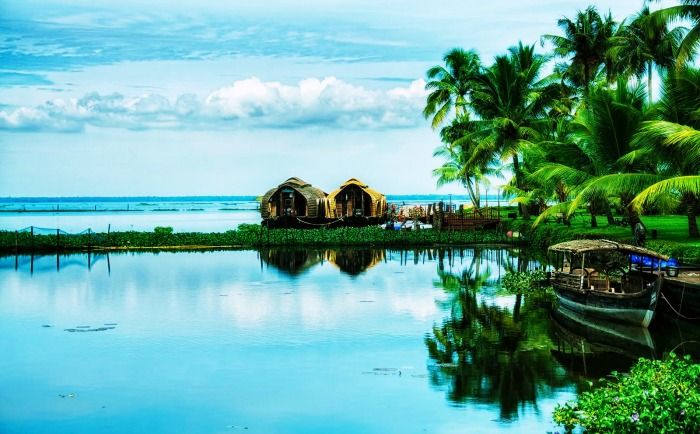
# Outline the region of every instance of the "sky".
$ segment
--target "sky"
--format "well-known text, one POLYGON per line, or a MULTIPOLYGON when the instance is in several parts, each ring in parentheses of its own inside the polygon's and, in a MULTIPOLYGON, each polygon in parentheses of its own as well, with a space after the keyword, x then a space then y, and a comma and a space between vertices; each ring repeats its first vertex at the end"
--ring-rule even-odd
MULTIPOLYGON (((642 0, 575 1, 571 0, 424 1, 316 0, 305 1, 269 0, 264 2, 196 0, 0 0, 0 197, 12 196, 257 195, 295 175, 329 192, 353 176, 388 194, 466 193, 458 184, 437 189, 432 171, 442 163, 431 155, 441 141, 421 114, 425 101, 425 71, 454 46, 477 50, 485 63, 519 41, 538 44, 541 34, 558 34, 557 20, 591 4, 621 20, 641 9, 642 0)), ((674 4, 671 0, 652 3, 653 8, 674 4)))

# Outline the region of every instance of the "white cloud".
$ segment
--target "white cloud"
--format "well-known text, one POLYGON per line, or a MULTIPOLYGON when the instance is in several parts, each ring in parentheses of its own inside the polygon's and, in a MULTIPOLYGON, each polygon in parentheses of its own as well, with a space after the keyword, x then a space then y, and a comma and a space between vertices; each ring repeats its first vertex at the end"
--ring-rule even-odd
POLYGON ((304 79, 295 85, 288 85, 277 82, 264 82, 254 76, 216 90, 203 98, 190 94, 182 94, 173 101, 161 95, 150 93, 138 96, 127 96, 117 93, 106 95, 91 92, 80 98, 55 99, 35 107, 19 107, 0 110, 0 130, 78 132, 87 126, 135 129, 178 128, 191 129, 223 129, 241 126, 252 128, 301 128, 309 126, 348 129, 356 128, 385 129, 412 127, 423 121, 420 115, 425 99, 425 83, 421 78, 412 82, 407 86, 386 90, 369 89, 348 83, 334 77, 304 79))

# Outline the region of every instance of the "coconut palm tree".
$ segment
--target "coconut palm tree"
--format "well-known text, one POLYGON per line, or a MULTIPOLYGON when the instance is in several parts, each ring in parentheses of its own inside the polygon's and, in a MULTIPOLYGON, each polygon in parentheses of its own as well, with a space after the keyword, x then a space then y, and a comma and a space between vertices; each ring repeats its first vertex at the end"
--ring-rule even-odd
POLYGON ((700 0, 681 0, 679 5, 666 8, 656 11, 652 14, 652 18, 661 23, 669 23, 681 21, 689 21, 691 25, 690 29, 686 32, 679 45, 676 55, 676 67, 682 67, 692 58, 700 44, 700 0))
MULTIPOLYGON (((636 149, 620 160, 631 162, 642 160, 654 164, 650 169, 660 178, 644 188, 630 204, 641 211, 660 202, 669 197, 674 198, 685 206, 688 222, 688 233, 691 238, 700 238, 696 217, 700 200, 700 134, 700 120, 697 116, 697 108, 700 104, 700 70, 692 68, 685 68, 668 72, 662 87, 662 97, 653 112, 657 120, 645 122, 633 139, 636 149)), ((627 179, 635 177, 628 173, 627 179)))
POLYGON ((453 111, 457 117, 465 114, 469 98, 480 72, 481 66, 478 54, 472 50, 467 51, 460 48, 454 48, 444 55, 445 66, 438 65, 434 66, 427 71, 427 82, 424 89, 431 91, 428 95, 423 113, 426 119, 432 117, 431 125, 434 130, 445 122, 453 111))
POLYGON ((633 137, 645 119, 646 113, 644 86, 640 84, 629 88, 624 79, 620 79, 615 89, 598 88, 590 92, 588 109, 579 111, 573 125, 576 145, 585 159, 574 164, 550 162, 541 166, 532 176, 546 180, 561 180, 570 188, 572 199, 567 211, 570 216, 581 204, 588 204, 592 214, 592 225, 595 224, 594 216, 596 210, 604 210, 611 221, 612 216, 609 210, 609 200, 616 198, 629 216, 632 228, 640 221, 638 209, 630 204, 637 192, 658 180, 658 176, 651 174, 649 166, 641 167, 639 161, 624 160, 623 157, 634 151, 633 137), (617 176, 622 174, 635 176, 633 183, 628 176, 617 176))
POLYGON ((485 180, 486 175, 493 175, 497 173, 496 163, 491 155, 484 153, 478 154, 478 144, 474 141, 460 139, 472 133, 473 124, 469 122, 469 118, 466 114, 453 120, 451 124, 441 129, 441 137, 443 144, 435 150, 433 156, 442 157, 445 161, 443 165, 433 170, 433 176, 437 178, 437 186, 440 187, 449 183, 458 183, 466 188, 472 204, 476 209, 480 208, 480 193, 479 184, 485 180))
MULTIPOLYGON (((511 159, 515 185, 518 189, 523 190, 525 185, 520 159, 522 147, 530 144, 539 137, 538 126, 545 123, 545 117, 552 102, 560 92, 559 86, 551 76, 542 78, 543 69, 548 57, 534 53, 534 45, 528 46, 521 44, 510 48, 508 54, 497 56, 492 66, 484 70, 472 95, 471 107, 480 118, 473 123, 474 133, 465 136, 461 139, 478 142, 475 155, 479 158, 486 154, 497 156, 502 160, 511 159)), ((525 204, 520 204, 520 212, 524 219, 529 219, 529 212, 525 204)))
POLYGON ((569 59, 569 63, 560 65, 558 69, 571 83, 584 89, 584 95, 588 95, 590 87, 604 65, 608 78, 612 78, 614 69, 610 64, 609 50, 613 44, 613 37, 617 30, 617 26, 610 13, 602 18, 594 6, 590 6, 583 11, 579 10, 573 20, 566 17, 558 20, 558 24, 564 35, 542 35, 542 41, 550 41, 554 46, 554 56, 561 58, 569 59))
POLYGON ((614 56, 619 59, 619 65, 628 72, 640 78, 646 75, 647 81, 647 91, 650 105, 652 102, 652 78, 654 66, 661 71, 665 71, 671 68, 675 63, 674 57, 683 34, 683 28, 677 28, 670 30, 667 23, 653 17, 648 6, 645 6, 632 20, 629 25, 622 26, 621 37, 617 39, 617 43, 611 50, 614 56))

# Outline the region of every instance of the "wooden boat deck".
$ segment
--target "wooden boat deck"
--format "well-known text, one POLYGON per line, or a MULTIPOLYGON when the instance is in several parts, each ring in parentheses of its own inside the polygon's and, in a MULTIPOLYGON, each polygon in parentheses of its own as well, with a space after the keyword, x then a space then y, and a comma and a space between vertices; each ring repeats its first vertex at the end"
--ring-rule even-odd
POLYGON ((667 274, 665 277, 666 280, 674 281, 675 282, 696 285, 700 286, 700 270, 689 270, 685 271, 680 271, 678 277, 669 277, 667 274))

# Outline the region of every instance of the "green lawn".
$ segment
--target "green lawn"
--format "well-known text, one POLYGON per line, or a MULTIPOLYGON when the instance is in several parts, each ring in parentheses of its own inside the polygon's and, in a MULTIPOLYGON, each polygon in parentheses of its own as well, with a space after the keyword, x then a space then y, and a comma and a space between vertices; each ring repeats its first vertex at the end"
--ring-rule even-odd
MULTIPOLYGON (((532 244, 544 247, 555 243, 578 238, 605 238, 630 243, 634 242, 631 228, 608 224, 605 216, 597 216, 598 227, 593 229, 590 225, 590 213, 577 213, 571 221, 571 227, 556 222, 542 223, 534 230, 528 230, 531 223, 520 219, 510 220, 510 227, 518 229, 531 238, 532 244)), ((689 239, 687 217, 680 215, 668 215, 666 216, 642 216, 642 220, 647 228, 647 247, 665 254, 681 259, 686 262, 700 263, 700 239, 689 239), (656 237, 653 236, 652 230, 656 230, 656 237)))

